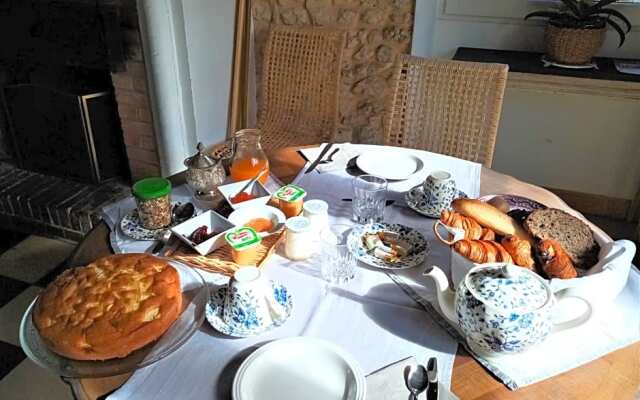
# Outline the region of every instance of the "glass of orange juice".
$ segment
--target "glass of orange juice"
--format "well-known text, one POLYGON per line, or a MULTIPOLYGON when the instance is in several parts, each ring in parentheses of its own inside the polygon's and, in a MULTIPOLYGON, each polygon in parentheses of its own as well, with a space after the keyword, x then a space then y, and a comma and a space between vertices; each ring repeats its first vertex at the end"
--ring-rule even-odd
MULTIPOLYGON (((233 181, 240 181, 254 178, 262 170, 269 170, 269 161, 261 146, 260 139, 261 130, 255 129, 244 129, 235 133, 233 139, 233 144, 234 152, 230 170, 230 174, 233 181)), ((260 181, 263 185, 267 182, 269 174, 265 173, 260 177, 260 181)))

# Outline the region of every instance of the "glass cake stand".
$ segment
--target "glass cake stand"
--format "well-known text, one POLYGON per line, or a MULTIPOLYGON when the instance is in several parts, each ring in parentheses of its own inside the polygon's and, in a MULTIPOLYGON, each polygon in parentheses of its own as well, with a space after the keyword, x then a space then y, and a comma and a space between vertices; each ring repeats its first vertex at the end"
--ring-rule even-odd
POLYGON ((196 332, 203 322, 205 317, 205 307, 210 295, 207 286, 201 275, 192 268, 171 260, 167 260, 178 272, 180 276, 183 299, 183 310, 180 316, 158 340, 130 354, 126 357, 102 361, 82 361, 66 358, 51 351, 40 336, 33 322, 32 314, 37 298, 28 307, 22 319, 20 326, 20 341, 22 348, 28 357, 40 366, 51 370, 62 377, 75 378, 94 378, 118 375, 133 371, 145 367, 158 361, 171 354, 184 344, 196 332))

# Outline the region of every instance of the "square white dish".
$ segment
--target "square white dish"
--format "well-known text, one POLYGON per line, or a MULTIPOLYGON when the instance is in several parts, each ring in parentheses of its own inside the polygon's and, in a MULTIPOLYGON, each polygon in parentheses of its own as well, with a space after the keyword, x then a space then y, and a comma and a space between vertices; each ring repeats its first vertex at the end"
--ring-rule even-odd
POLYGON ((224 233, 235 226, 224 217, 213 211, 209 210, 178 225, 171 228, 171 231, 183 241, 199 253, 204 256, 210 253, 225 244, 224 233), (219 233, 218 234, 197 245, 190 240, 190 235, 201 226, 207 226, 208 232, 214 231, 219 233))
POLYGON ((260 181, 257 181, 244 191, 257 197, 256 198, 235 204, 232 203, 230 198, 238 194, 239 191, 246 185, 249 180, 244 180, 242 181, 236 182, 224 185, 218 186, 218 190, 234 210, 249 206, 259 206, 266 205, 271 197, 271 193, 264 187, 260 181))

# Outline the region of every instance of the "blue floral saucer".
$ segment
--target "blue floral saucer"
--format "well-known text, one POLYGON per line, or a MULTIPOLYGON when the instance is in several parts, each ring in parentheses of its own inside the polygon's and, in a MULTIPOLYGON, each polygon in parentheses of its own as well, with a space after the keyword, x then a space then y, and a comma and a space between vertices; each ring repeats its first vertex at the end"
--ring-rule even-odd
MULTIPOLYGON (((429 205, 428 199, 424 192, 422 183, 414 187, 405 193, 405 200, 408 206, 415 211, 425 216, 433 218, 440 218, 440 210, 436 209, 429 205)), ((463 191, 459 190, 455 198, 467 198, 468 196, 463 191)))
POLYGON ((284 286, 273 281, 270 281, 274 297, 277 302, 284 307, 286 315, 282 320, 275 321, 271 324, 266 326, 259 326, 261 325, 256 316, 255 311, 251 309, 241 310, 234 316, 232 324, 227 324, 223 318, 223 311, 224 303, 227 292, 227 286, 221 286, 217 290, 213 290, 205 311, 207 320, 213 328, 219 332, 229 336, 242 338, 246 337, 255 336, 269 331, 284 324, 291 315, 293 307, 292 296, 284 286))

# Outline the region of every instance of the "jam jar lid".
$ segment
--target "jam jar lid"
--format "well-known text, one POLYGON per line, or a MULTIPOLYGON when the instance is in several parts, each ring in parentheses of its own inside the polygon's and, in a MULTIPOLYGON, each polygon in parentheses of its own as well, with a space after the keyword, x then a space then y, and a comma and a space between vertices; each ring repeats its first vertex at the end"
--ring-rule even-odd
POLYGON ((204 169, 212 167, 218 164, 218 160, 206 154, 204 145, 200 141, 197 145, 197 153, 192 156, 185 159, 184 164, 187 168, 204 169))
POLYGON ((165 178, 157 177, 150 177, 137 181, 132 187, 132 191, 135 197, 144 200, 150 200, 168 195, 171 191, 171 182, 165 178))
POLYGON ((465 284, 475 298, 494 309, 503 311, 516 310, 520 312, 530 312, 541 308, 547 304, 551 296, 548 286, 535 273, 515 265, 503 264, 504 265, 478 267, 471 270, 465 279, 465 284))

